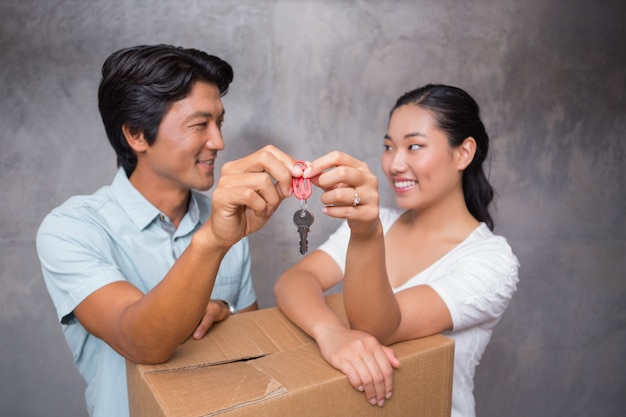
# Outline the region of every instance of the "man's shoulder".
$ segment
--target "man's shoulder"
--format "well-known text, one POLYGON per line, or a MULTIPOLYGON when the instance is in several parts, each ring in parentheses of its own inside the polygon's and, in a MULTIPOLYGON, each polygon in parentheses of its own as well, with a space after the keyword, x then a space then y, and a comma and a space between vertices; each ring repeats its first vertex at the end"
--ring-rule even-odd
POLYGON ((109 186, 102 187, 92 194, 76 195, 70 197, 50 212, 48 216, 68 216, 91 212, 100 210, 112 201, 112 197, 109 186))
POLYGON ((65 201, 50 211, 44 218, 39 229, 46 230, 54 229, 69 232, 72 227, 71 225, 77 222, 82 223, 98 223, 100 219, 106 217, 106 212, 110 211, 110 207, 115 204, 111 195, 109 186, 105 186, 96 191, 95 193, 87 195, 77 195, 70 197, 65 201))

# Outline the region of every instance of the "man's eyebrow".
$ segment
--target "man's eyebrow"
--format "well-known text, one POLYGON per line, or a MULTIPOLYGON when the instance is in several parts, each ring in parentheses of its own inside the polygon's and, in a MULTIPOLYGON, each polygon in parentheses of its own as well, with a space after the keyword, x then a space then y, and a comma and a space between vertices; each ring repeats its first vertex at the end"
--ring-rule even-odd
MULTIPOLYGON (((205 118, 210 119, 216 116, 211 112, 198 111, 198 112, 193 113, 186 118, 186 121, 188 121, 199 118, 205 118)), ((225 110, 222 111, 222 112, 218 114, 216 118, 218 119, 223 118, 225 114, 225 110)))

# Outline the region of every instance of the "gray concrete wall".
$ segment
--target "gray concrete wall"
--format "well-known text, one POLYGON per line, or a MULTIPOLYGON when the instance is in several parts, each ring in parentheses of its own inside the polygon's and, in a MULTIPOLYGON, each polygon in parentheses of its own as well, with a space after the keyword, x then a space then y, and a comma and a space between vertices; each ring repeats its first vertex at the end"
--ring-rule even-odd
MULTIPOLYGON (((221 163, 272 143, 297 157, 312 159, 336 148, 369 161, 377 173, 388 110, 398 95, 426 82, 452 83, 468 90, 480 102, 492 140, 491 178, 497 190, 496 230, 507 237, 522 262, 519 291, 495 334, 476 375, 477 410, 480 416, 623 416, 626 408, 626 192, 623 164, 626 154, 626 5, 623 1, 545 0, 485 0, 301 1, 275 0, 203 1, 129 0, 125 1, 5 0, 0 5, 0 395, 0 415, 77 417, 85 415, 83 384, 73 365, 42 281, 34 246, 34 234, 44 214, 73 194, 90 192, 111 181, 116 165, 97 112, 96 93, 102 61, 114 50, 134 44, 160 42, 201 48, 224 58, 235 66, 235 81, 224 101, 228 114, 224 130, 228 148, 220 155, 221 163)), ((280 273, 299 258, 291 215, 299 203, 287 200, 267 227, 251 238, 255 281, 261 307, 273 306, 272 284, 280 273)), ((338 222, 323 218, 316 201, 310 202, 318 217, 309 237, 311 246, 318 245, 338 222)), ((382 200, 393 205, 392 196, 386 190, 382 200)))

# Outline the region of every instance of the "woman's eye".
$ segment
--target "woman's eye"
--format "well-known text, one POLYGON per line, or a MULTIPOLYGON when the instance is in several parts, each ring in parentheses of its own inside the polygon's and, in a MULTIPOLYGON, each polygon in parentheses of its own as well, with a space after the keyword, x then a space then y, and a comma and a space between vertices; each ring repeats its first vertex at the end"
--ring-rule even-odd
POLYGON ((384 144, 383 145, 383 149, 384 151, 388 151, 392 150, 392 147, 390 145, 384 144))
POLYGON ((409 150, 417 150, 421 148, 422 146, 418 144, 412 144, 410 145, 409 146, 409 150))

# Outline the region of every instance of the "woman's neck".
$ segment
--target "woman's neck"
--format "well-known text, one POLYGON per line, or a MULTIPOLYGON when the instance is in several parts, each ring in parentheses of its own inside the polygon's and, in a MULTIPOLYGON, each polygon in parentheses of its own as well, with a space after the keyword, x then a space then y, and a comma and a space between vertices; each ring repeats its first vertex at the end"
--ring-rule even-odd
POLYGON ((422 208, 417 208, 409 210, 402 216, 406 226, 416 233, 423 237, 432 236, 446 236, 454 240, 462 240, 479 225, 479 221, 472 216, 467 207, 463 195, 449 198, 434 205, 422 208))

